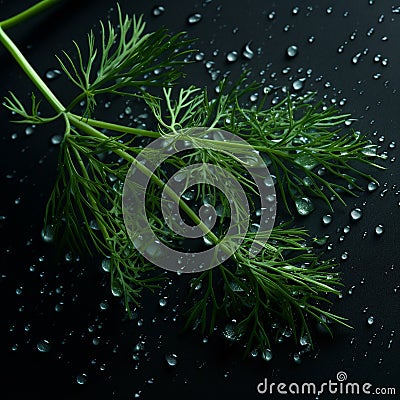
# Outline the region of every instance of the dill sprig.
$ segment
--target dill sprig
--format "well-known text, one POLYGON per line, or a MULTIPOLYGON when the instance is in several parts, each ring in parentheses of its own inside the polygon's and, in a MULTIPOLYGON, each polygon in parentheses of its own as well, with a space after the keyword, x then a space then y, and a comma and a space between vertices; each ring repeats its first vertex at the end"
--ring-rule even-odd
MULTIPOLYGON (((210 96, 206 88, 191 87, 174 91, 171 86, 182 74, 181 69, 188 61, 190 40, 184 39, 184 34, 171 35, 164 30, 146 34, 143 19, 124 15, 118 6, 118 29, 110 22, 101 25, 101 39, 96 41, 94 32, 89 33, 87 57, 75 41, 76 58, 65 53, 58 59, 66 77, 79 89, 79 94, 65 107, 35 71, 4 30, 44 7, 37 6, 0 24, 0 40, 56 112, 53 116, 43 117, 39 111, 40 103, 33 94, 29 110, 11 91, 3 104, 24 123, 45 124, 60 118, 64 121, 65 129, 59 155, 57 178, 46 209, 44 231, 56 236, 59 242, 80 253, 99 253, 110 260, 111 288, 114 294, 121 295, 128 313, 133 304, 140 305, 140 293, 143 288, 154 290, 160 283, 160 274, 157 268, 144 258, 132 243, 124 223, 122 204, 123 183, 132 164, 150 177, 145 204, 150 225, 158 238, 171 247, 186 251, 184 240, 166 225, 161 216, 160 196, 171 173, 200 162, 218 165, 230 173, 245 190, 251 209, 251 228, 233 256, 215 268, 199 274, 191 281, 192 304, 187 313, 187 326, 200 326, 203 331, 212 333, 218 324, 235 319, 234 338, 246 340, 246 353, 256 348, 264 351, 271 347, 275 324, 291 331, 294 337, 311 336, 310 322, 314 320, 329 329, 330 320, 346 326, 345 318, 332 313, 323 305, 331 301, 329 295, 339 295, 340 279, 333 260, 323 260, 307 243, 307 230, 286 223, 276 226, 256 257, 249 257, 252 244, 263 237, 256 236, 258 217, 257 186, 247 173, 245 165, 232 156, 232 151, 250 155, 246 163, 250 165, 253 161, 249 150, 260 155, 273 173, 284 207, 279 212, 287 211, 293 215, 301 199, 312 197, 322 199, 330 209, 334 198, 344 204, 346 195, 356 195, 356 190, 361 190, 360 178, 374 179, 361 169, 362 164, 375 166, 376 147, 364 136, 349 129, 345 123, 349 116, 315 102, 312 95, 301 96, 289 95, 277 104, 269 106, 267 94, 255 104, 247 105, 248 95, 259 89, 259 84, 249 82, 245 73, 236 83, 221 80, 216 95, 210 96), (157 129, 151 131, 113 123, 90 117, 96 112, 96 98, 103 95, 127 96, 145 100, 157 129), (192 150, 165 160, 165 166, 152 172, 135 160, 142 150, 144 138, 148 141, 158 138, 173 139, 183 128, 196 146, 192 150), (190 128, 225 129, 246 140, 247 144, 228 141, 220 132, 210 139, 190 135, 190 128), (156 96, 151 91, 152 86, 162 86, 162 96, 156 96), (79 115, 77 105, 83 99, 86 103, 85 110, 79 115)), ((192 191, 192 196, 180 199, 179 204, 188 219, 200 224, 196 212, 200 204, 209 203, 220 210, 218 222, 212 231, 205 229, 205 245, 216 244, 223 238, 229 218, 229 203, 223 194, 210 185, 199 182, 192 191)))

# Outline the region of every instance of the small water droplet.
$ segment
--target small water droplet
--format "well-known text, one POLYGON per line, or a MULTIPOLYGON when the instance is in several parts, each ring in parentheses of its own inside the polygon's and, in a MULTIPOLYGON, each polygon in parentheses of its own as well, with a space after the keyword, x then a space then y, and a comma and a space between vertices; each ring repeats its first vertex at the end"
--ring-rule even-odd
POLYGON ((322 218, 322 223, 325 225, 329 225, 332 221, 332 216, 329 214, 325 215, 322 218))
POLYGON ((297 56, 298 54, 298 47, 295 45, 291 45, 287 48, 286 53, 289 58, 293 58, 297 56))
POLYGON ((177 355, 172 353, 173 354, 167 354, 165 355, 165 359, 168 365, 168 366, 173 367, 177 365, 177 355))
POLYGON ((267 361, 267 362, 271 360, 273 356, 272 351, 270 349, 266 349, 262 351, 261 356, 263 360, 267 361))
POLYGON ((165 7, 161 5, 157 5, 153 7, 152 14, 153 16, 157 17, 161 15, 165 12, 165 7))
POLYGON ((361 52, 359 53, 357 53, 354 57, 353 55, 352 62, 353 64, 357 64, 359 61, 362 54, 361 52))
POLYGON ((297 364, 301 364, 301 357, 299 353, 295 353, 293 356, 293 361, 297 364))
POLYGON ((61 71, 57 69, 49 69, 46 73, 45 75, 46 79, 50 81, 50 80, 54 80, 60 76, 61 75, 61 71))
POLYGON ((76 377, 76 380, 77 384, 82 385, 86 383, 88 378, 87 379, 87 375, 84 373, 80 374, 76 377))
POLYGON ((250 60, 254 57, 254 53, 252 49, 250 48, 251 42, 248 42, 244 47, 242 51, 242 56, 247 59, 250 60))
POLYGON ((47 243, 49 243, 53 241, 54 239, 55 230, 54 225, 48 225, 42 229, 41 234, 42 240, 47 243))
POLYGON ((361 209, 359 208, 354 208, 350 213, 351 218, 353 221, 357 221, 361 219, 363 214, 361 209))
POLYGON ((106 258, 104 258, 101 263, 101 268, 106 272, 110 272, 110 267, 111 263, 110 259, 106 258))
POLYGON ((369 316, 367 319, 367 324, 370 325, 374 324, 374 318, 373 316, 369 316))
POLYGON ((369 192, 375 191, 378 187, 379 185, 375 182, 369 182, 367 188, 369 192))
POLYGON ((297 211, 300 215, 305 216, 309 214, 314 210, 314 206, 312 202, 309 198, 305 197, 300 197, 302 198, 296 198, 295 200, 295 204, 297 211))
POLYGON ((230 63, 236 62, 238 59, 238 55, 237 51, 233 51, 229 52, 226 56, 226 60, 230 63))
POLYGON ((58 146, 56 145, 58 145, 62 142, 63 138, 63 136, 59 134, 56 134, 52 136, 50 140, 52 145, 58 146))
POLYGON ((32 135, 34 132, 34 126, 32 125, 33 126, 29 126, 25 128, 25 134, 28 136, 32 135))
POLYGON ((292 83, 292 87, 295 91, 299 91, 299 90, 303 89, 304 85, 305 78, 301 78, 296 80, 292 83))
POLYGON ((167 301, 166 298, 163 298, 159 299, 159 306, 161 307, 165 307, 167 305, 167 301))
POLYGON ((380 224, 376 226, 375 229, 375 233, 377 236, 381 236, 384 232, 384 228, 383 225, 380 224))
POLYGON ((197 53, 196 53, 195 57, 194 57, 196 61, 203 61, 205 57, 205 54, 203 52, 199 52, 197 53))
POLYGON ((37 350, 42 353, 46 353, 50 351, 51 347, 50 342, 48 340, 44 339, 42 340, 40 340, 37 344, 37 350))
POLYGON ((187 18, 187 22, 192 25, 195 24, 199 23, 202 19, 202 14, 198 13, 196 13, 191 15, 187 18))

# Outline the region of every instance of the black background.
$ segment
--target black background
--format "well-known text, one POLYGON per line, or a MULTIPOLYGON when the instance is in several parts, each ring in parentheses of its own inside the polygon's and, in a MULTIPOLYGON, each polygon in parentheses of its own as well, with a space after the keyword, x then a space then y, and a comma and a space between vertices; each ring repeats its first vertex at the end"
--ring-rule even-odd
MULTIPOLYGON (((25 126, 10 124, 10 114, 3 108, 0 112, 0 215, 5 216, 0 222, 0 325, 1 399, 41 398, 74 399, 133 399, 137 393, 143 399, 167 397, 196 399, 206 397, 259 398, 255 385, 266 377, 275 382, 325 381, 335 378, 337 371, 345 371, 350 382, 371 382, 375 387, 399 386, 400 288, 399 244, 399 188, 398 147, 390 148, 389 144, 397 139, 400 126, 399 110, 400 14, 392 13, 392 1, 280 2, 258 1, 164 1, 165 13, 158 17, 151 15, 155 2, 120 0, 124 12, 143 14, 150 30, 164 25, 174 32, 187 30, 191 38, 198 38, 195 47, 206 54, 204 61, 215 61, 213 69, 238 75, 242 67, 251 68, 253 78, 277 86, 290 86, 293 80, 305 76, 308 69, 312 69, 311 77, 306 80, 304 90, 314 90, 327 103, 347 99, 342 109, 358 119, 351 127, 369 134, 373 142, 381 146, 379 152, 387 152, 388 158, 380 163, 388 169, 374 172, 381 185, 379 190, 348 199, 347 208, 336 204, 332 223, 324 228, 320 217, 328 212, 322 205, 309 217, 298 220, 316 235, 330 235, 331 257, 338 257, 347 250, 349 258, 341 264, 344 285, 343 298, 335 302, 334 311, 348 317, 354 330, 335 328, 334 339, 318 333, 315 351, 303 356, 301 365, 294 364, 292 355, 301 348, 287 341, 274 347, 272 360, 268 363, 260 359, 241 359, 241 348, 231 347, 216 334, 205 345, 199 332, 182 333, 182 295, 174 289, 183 285, 178 276, 162 295, 168 295, 168 305, 162 310, 158 305, 159 294, 146 296, 135 320, 127 321, 119 301, 110 294, 108 275, 101 271, 99 259, 69 262, 56 258, 53 246, 42 242, 40 235, 44 207, 56 175, 57 147, 51 145, 50 138, 58 132, 59 126, 36 127, 32 136, 25 136, 25 126), (239 51, 249 40, 255 53, 253 60, 242 59, 228 65, 225 60, 226 52, 239 51), (363 209, 363 218, 355 224, 350 221, 349 212, 355 205, 363 209), (135 346, 142 339, 145 343, 138 366, 132 358, 135 346), (299 55, 290 61, 284 54, 290 44, 299 46, 299 55), (187 25, 187 16, 199 11, 204 17, 197 25, 187 25), (51 349, 46 353, 37 352, 36 346, 42 338, 50 341, 51 349), (167 368, 165 353, 177 353, 178 366, 167 368), (77 385, 75 377, 82 373, 88 374, 87 384, 77 385), (346 224, 351 224, 351 230, 342 243, 338 240, 346 224), (379 238, 374 235, 374 226, 383 224, 386 232, 379 238), (376 53, 389 60, 387 67, 373 61, 376 53), (357 65, 352 63, 353 56, 367 48, 357 65), (108 310, 100 311, 99 303, 108 300, 108 310), (54 308, 62 300, 64 309, 57 313, 54 308), (376 321, 370 327, 366 321, 371 314, 376 321), (99 346, 92 345, 93 337, 101 337, 99 346), (300 7, 297 16, 291 12, 294 6, 300 7), (371 26, 376 30, 371 36, 366 35, 371 26), (281 73, 286 66, 292 68, 288 74, 281 73), (316 38, 311 44, 308 39, 312 35, 316 38), (347 292, 354 285, 353 295, 347 292), (273 20, 267 17, 275 11, 273 20), (336 51, 343 44, 343 52, 336 51), (15 293, 22 286, 22 294, 15 293)), ((90 28, 98 31, 98 20, 115 16, 114 1, 68 2, 8 31, 40 75, 58 66, 53 55, 72 48, 71 39, 83 43, 90 28)), ((33 86, 2 47, 0 51, 0 97, 12 90, 27 103, 33 86)), ((202 61, 189 66, 183 85, 207 85, 212 91, 216 85, 202 61)), ((9 17, 34 2, 1 0, 0 19, 9 17)), ((61 76, 48 84, 62 100, 71 98, 72 91, 61 76)), ((118 103, 109 110, 104 109, 105 120, 117 120, 124 107, 118 103)))

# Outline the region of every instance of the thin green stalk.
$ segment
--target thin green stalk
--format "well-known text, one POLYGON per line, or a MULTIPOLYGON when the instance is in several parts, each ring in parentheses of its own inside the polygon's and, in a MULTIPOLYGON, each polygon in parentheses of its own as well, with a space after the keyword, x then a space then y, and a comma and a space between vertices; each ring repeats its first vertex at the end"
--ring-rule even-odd
POLYGON ((7 29, 17 25, 34 16, 56 4, 62 0, 43 0, 33 6, 14 16, 0 22, 0 28, 7 29))
POLYGON ((3 30, 2 26, 0 26, 0 41, 6 48, 17 62, 25 73, 36 86, 48 101, 57 113, 63 113, 65 109, 63 105, 53 93, 24 56, 19 49, 3 30))

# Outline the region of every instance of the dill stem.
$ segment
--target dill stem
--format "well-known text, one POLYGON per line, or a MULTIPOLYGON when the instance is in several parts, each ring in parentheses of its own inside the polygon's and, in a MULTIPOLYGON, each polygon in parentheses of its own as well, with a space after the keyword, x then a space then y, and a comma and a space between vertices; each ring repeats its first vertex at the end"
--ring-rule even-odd
MULTIPOLYGON (((25 73, 41 92, 56 112, 62 114, 73 125, 90 136, 109 141, 110 137, 102 133, 87 123, 79 117, 66 111, 63 105, 54 94, 51 90, 41 78, 12 40, 8 37, 0 25, 0 41, 6 48, 17 62, 25 73)), ((219 242, 217 236, 207 227, 190 207, 167 185, 131 155, 125 151, 120 149, 115 149, 114 153, 129 162, 134 163, 136 167, 144 173, 160 187, 164 189, 169 196, 178 203, 180 207, 191 219, 209 238, 215 244, 219 242)), ((97 209, 96 202, 90 202, 94 208, 95 214, 97 209)), ((108 234, 104 238, 108 241, 108 234)), ((103 237, 104 233, 102 228, 103 237)))
POLYGON ((60 2, 60 0, 43 0, 29 8, 14 16, 0 22, 0 28, 7 29, 14 26, 19 24, 52 6, 60 2))
POLYGON ((36 86, 54 109, 57 113, 63 113, 65 109, 63 105, 53 93, 31 65, 12 40, 8 36, 3 29, 3 28, 0 24, 0 41, 6 48, 17 62, 25 73, 36 86))

